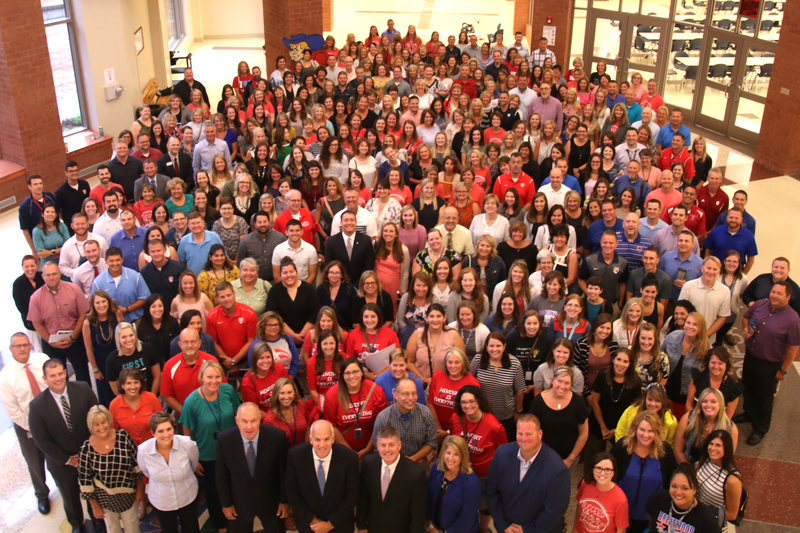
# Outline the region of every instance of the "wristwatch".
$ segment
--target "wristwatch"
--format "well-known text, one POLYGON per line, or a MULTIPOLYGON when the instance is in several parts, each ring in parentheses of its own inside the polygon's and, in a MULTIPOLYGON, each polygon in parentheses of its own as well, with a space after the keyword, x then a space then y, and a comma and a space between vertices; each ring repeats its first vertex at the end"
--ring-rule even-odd
POLYGON ((787 375, 788 374, 788 370, 785 370, 782 368, 779 369, 780 371, 783 375, 787 375))

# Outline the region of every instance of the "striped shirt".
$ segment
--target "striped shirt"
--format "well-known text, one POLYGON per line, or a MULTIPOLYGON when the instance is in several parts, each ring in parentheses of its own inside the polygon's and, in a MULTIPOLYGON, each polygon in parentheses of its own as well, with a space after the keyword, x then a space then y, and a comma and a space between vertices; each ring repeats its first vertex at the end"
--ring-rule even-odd
POLYGON ((509 355, 511 362, 510 368, 493 367, 490 363, 485 370, 480 369, 480 364, 483 354, 477 354, 470 364, 470 372, 477 378, 482 390, 486 396, 490 406, 492 414, 500 421, 513 418, 515 410, 515 393, 525 390, 525 382, 522 367, 518 359, 509 355))
MULTIPOLYGON (((703 316, 708 328, 718 317, 727 317, 731 315, 731 294, 729 289, 719 281, 715 279, 715 283, 709 290, 703 284, 702 277, 686 282, 682 288, 678 299, 681 300, 685 299, 690 301, 703 316)), ((716 334, 709 335, 709 341, 713 344, 716 338, 716 334)))

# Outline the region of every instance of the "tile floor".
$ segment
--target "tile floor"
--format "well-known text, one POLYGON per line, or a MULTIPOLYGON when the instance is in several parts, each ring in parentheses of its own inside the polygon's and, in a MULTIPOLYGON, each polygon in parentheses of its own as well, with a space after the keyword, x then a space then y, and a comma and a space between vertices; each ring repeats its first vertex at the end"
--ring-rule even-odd
MULTIPOLYGON (((800 533, 800 521, 795 507, 786 498, 793 487, 796 499, 798 475, 800 471, 800 451, 790 444, 799 437, 793 416, 795 399, 800 388, 800 376, 792 371, 776 401, 774 430, 758 447, 749 447, 744 443, 750 428, 744 428, 738 450, 745 483, 753 498, 747 520, 739 531, 746 533, 800 533)), ((770 258, 781 255, 800 265, 800 227, 793 198, 800 197, 800 181, 788 176, 772 177, 751 182, 752 157, 709 139, 709 151, 716 165, 726 168, 725 190, 730 194, 741 187, 750 195, 748 210, 759 222, 758 244, 760 253, 750 277, 769 271, 770 258), (772 224, 777 224, 781 231, 768 231, 772 224)), ((382 3, 378 9, 368 0, 335 3, 335 27, 333 33, 339 42, 351 31, 358 36, 372 24, 393 17, 399 29, 415 23, 422 37, 427 38, 433 28, 445 33, 456 32, 465 21, 475 24, 479 32, 492 31, 502 20, 504 27, 510 27, 514 3, 441 0, 434 3, 421 0, 406 1, 397 5, 382 3)), ((57 489, 51 481, 52 512, 46 516, 39 515, 26 469, 13 431, 0 432, 0 462, 3 474, 0 478, 0 529, 3 533, 68 531, 57 489)), ((190 48, 194 55, 195 77, 206 84, 214 105, 224 83, 228 83, 238 60, 246 60, 251 64, 265 65, 259 39, 237 39, 196 43, 190 48), (230 65, 225 75, 220 74, 220 65, 230 65)), ((18 230, 16 211, 0 214, 0 233, 4 255, 13 260, 0 263, 0 277, 9 281, 20 274, 18 259, 29 250, 18 230)), ((10 304, 0 307, 0 339, 6 339, 22 327, 18 313, 10 304)), ((9 283, 0 285, 0 301, 11 302, 11 287, 9 283)), ((142 531, 159 531, 152 523, 142 523, 142 531)), ((573 479, 576 483, 580 479, 579 468, 574 468, 573 479)), ((11 357, 3 347, 3 357, 11 357)), ((573 508, 567 515, 571 522, 573 508)))

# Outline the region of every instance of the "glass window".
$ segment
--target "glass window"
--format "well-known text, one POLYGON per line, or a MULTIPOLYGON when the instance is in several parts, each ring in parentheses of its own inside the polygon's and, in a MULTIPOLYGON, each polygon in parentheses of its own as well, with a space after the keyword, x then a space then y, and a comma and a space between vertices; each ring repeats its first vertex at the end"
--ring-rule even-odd
POLYGON ((163 0, 165 15, 165 19, 169 42, 170 49, 174 50, 178 43, 184 36, 184 30, 182 6, 182 0, 163 0))
POLYGON ((63 136, 85 128, 85 119, 83 109, 83 99, 82 88, 77 74, 78 70, 78 62, 72 35, 72 23, 69 5, 65 0, 41 0, 54 85, 56 92, 59 115, 63 136))
POLYGON ((584 49, 584 45, 586 30, 587 12, 586 10, 576 9, 573 14, 573 24, 572 41, 570 49, 571 53, 571 57, 569 63, 571 66, 572 60, 576 57, 582 57, 584 49))

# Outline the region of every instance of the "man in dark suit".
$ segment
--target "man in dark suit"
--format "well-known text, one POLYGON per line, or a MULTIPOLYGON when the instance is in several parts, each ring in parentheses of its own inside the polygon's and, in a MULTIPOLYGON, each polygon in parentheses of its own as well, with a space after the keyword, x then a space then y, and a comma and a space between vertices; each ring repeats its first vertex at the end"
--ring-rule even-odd
POLYGON ((401 454, 402 445, 398 431, 390 426, 381 429, 378 434, 377 454, 371 454, 364 459, 362 466, 359 500, 357 510, 357 527, 360 533, 422 533, 426 530, 427 502, 427 478, 423 468, 401 454))
MULTIPOLYGON (((67 372, 63 362, 53 357, 43 364, 43 376, 48 388, 31 401, 29 419, 30 429, 35 445, 44 452, 48 469, 51 473, 62 495, 66 516, 74 533, 82 531, 84 517, 81 502, 77 467, 79 449, 91 435, 86 422, 89 409, 99 403, 88 383, 79 382, 68 382, 67 372)), ((103 520, 95 520, 95 530, 105 531, 103 520)), ((91 506, 89 512, 91 517, 91 506)))
POLYGON ((167 190, 168 177, 157 173, 157 167, 156 162, 152 159, 148 159, 143 163, 144 175, 135 181, 134 186, 134 201, 141 200, 143 186, 149 184, 153 186, 156 197, 164 201, 170 196, 167 190))
POLYGON ((236 416, 237 427, 228 429, 218 434, 216 452, 216 482, 223 511, 229 521, 228 531, 232 533, 252 533, 255 516, 259 518, 265 532, 283 532, 285 528, 282 520, 288 516, 289 510, 284 491, 288 440, 282 430, 261 423, 261 414, 256 404, 248 402, 238 408, 236 416))
POLYGON ((517 420, 517 441, 500 446, 497 450, 490 466, 486 481, 485 495, 496 530, 512 533, 561 533, 564 526, 564 517, 570 502, 570 477, 567 467, 557 453, 542 442, 542 431, 538 418, 531 414, 524 414, 517 420))
POLYGON ((301 533, 352 533, 354 529, 354 509, 357 503, 359 494, 358 483, 359 470, 357 454, 345 446, 334 442, 334 430, 329 421, 320 420, 313 423, 310 429, 310 441, 296 446, 289 452, 286 482, 287 497, 293 512, 297 530, 301 533))
POLYGON ((168 178, 180 177, 186 183, 187 187, 186 192, 191 192, 195 186, 193 177, 192 158, 187 154, 180 151, 181 141, 176 137, 171 137, 167 143, 167 153, 157 160, 157 173, 168 178))
POLYGON ((356 214, 348 210, 341 214, 341 232, 328 238, 325 248, 325 263, 329 265, 331 261, 338 260, 344 265, 353 284, 357 285, 361 275, 365 271, 374 269, 374 250, 369 236, 356 233, 356 214))

